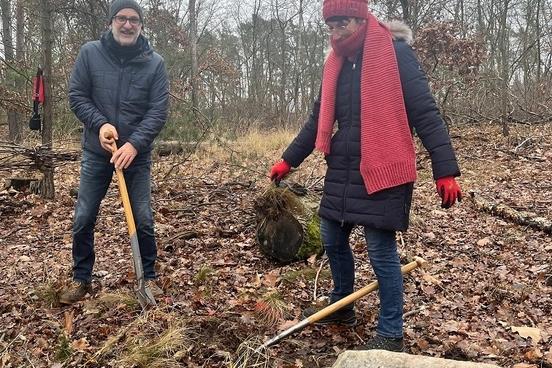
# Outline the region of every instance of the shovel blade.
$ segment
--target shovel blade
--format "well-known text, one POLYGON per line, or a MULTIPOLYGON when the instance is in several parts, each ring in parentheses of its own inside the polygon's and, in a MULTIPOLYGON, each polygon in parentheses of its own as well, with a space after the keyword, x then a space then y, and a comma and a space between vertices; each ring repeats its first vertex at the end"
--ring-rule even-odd
POLYGON ((151 291, 147 286, 143 285, 142 286, 136 289, 136 292, 137 298, 142 308, 144 308, 144 309, 149 307, 156 306, 157 304, 153 295, 151 291))

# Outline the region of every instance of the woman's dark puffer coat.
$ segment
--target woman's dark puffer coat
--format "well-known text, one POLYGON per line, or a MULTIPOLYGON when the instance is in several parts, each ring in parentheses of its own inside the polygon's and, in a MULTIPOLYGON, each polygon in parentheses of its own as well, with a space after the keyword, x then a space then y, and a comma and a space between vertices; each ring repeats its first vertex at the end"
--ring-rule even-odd
MULTIPOLYGON (((319 213, 323 218, 344 223, 351 223, 381 229, 401 231, 407 229, 413 189, 413 182, 384 190, 368 195, 359 169, 360 165, 360 77, 362 61, 361 54, 355 62, 345 61, 339 77, 335 115, 339 128, 332 138, 330 153, 326 158, 328 167, 325 178, 324 187, 319 213)), ((406 42, 398 40, 394 44, 409 124, 415 130, 431 157, 434 179, 449 176, 459 176, 460 172, 449 136, 428 85, 427 79, 411 47, 406 42)), ((319 97, 306 124, 281 157, 293 167, 298 167, 314 149, 316 137, 320 101, 319 97)))

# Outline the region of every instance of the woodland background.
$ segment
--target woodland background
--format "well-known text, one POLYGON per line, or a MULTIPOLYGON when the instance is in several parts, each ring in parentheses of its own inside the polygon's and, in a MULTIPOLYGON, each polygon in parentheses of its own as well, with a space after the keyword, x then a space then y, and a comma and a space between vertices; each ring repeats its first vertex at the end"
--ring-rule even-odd
MULTIPOLYGON (((145 13, 144 31, 154 48, 165 58, 171 82, 172 102, 171 117, 162 136, 194 141, 201 137, 207 127, 197 122, 202 117, 211 128, 232 138, 253 124, 263 128, 296 127, 301 124, 318 92, 327 39, 321 17, 321 2, 297 0, 189 1, 142 1, 145 13)), ((550 120, 552 2, 545 0, 468 0, 446 1, 434 0, 372 1, 371 8, 383 20, 401 19, 412 28, 415 38, 414 46, 430 78, 432 87, 448 124, 493 121, 502 123, 506 134, 509 122, 541 123, 550 120)), ((109 2, 105 0, 54 1, 50 0, 1 0, 2 52, 0 103, 7 110, 10 138, 17 141, 23 137, 30 107, 31 79, 39 65, 52 69, 49 77, 54 117, 52 121, 54 136, 64 138, 77 132, 79 125, 67 106, 67 83, 76 54, 84 42, 97 39, 106 28, 109 2)))
MULTIPOLYGON (((155 157, 153 201, 159 249, 160 282, 165 295, 158 308, 143 314, 131 293, 133 280, 127 236, 116 186, 112 186, 99 214, 96 236, 97 256, 92 297, 72 307, 59 307, 56 294, 70 276, 72 215, 78 183, 80 125, 67 106, 67 83, 79 46, 104 32, 109 1, 0 0, 2 27, 0 75, 0 176, 7 182, 0 194, 0 367, 126 366, 143 367, 230 367, 242 344, 270 337, 300 318, 300 310, 331 289, 328 266, 315 259, 284 266, 263 258, 256 245, 253 200, 269 187, 267 172, 304 121, 318 92, 327 39, 320 14, 321 1, 284 0, 204 1, 144 1, 146 34, 154 48, 165 58, 171 82, 171 111, 159 141, 176 143, 180 154, 155 157), (47 84, 43 134, 27 130, 31 110, 31 79, 39 65, 44 68, 47 84), (13 188, 11 179, 24 176, 42 179, 39 189, 13 188)), ((464 360, 491 362, 506 367, 552 367, 552 239, 552 196, 552 0, 403 0, 371 1, 371 7, 381 19, 402 19, 412 28, 417 52, 450 131, 462 170, 463 203, 447 211, 440 209, 426 152, 417 144, 419 177, 416 187, 410 229, 399 236, 403 264, 418 255, 429 260, 428 270, 405 277, 405 333, 408 352, 464 360), (518 213, 504 215, 501 207, 518 213)), ((259 367, 328 367, 341 351, 360 345, 372 335, 377 317, 377 298, 372 294, 357 304, 361 323, 354 329, 312 327, 268 350, 259 367)), ((319 195, 324 173, 323 158, 313 154, 290 178, 319 195)), ((374 279, 359 230, 351 240, 357 259, 357 286, 362 286, 374 279)))

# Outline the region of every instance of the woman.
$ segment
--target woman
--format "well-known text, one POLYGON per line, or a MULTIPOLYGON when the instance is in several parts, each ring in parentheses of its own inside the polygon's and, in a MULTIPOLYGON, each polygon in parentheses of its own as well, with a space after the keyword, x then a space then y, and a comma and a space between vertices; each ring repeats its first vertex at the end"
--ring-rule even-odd
MULTIPOLYGON (((354 225, 363 226, 370 260, 379 284, 380 310, 376 334, 366 345, 365 349, 403 350, 403 283, 394 232, 407 230, 414 181, 416 177, 416 164, 412 132, 414 128, 431 157, 434 178, 445 209, 461 199, 461 190, 455 178, 460 172, 449 136, 428 86, 427 80, 413 51, 408 44, 411 32, 405 25, 397 23, 390 25, 381 24, 369 11, 367 0, 324 0, 323 5, 323 16, 328 28, 332 48, 325 62, 320 95, 306 124, 282 155, 282 160, 273 166, 270 175, 272 180, 279 180, 286 176, 292 167, 298 167, 314 148, 324 153, 328 168, 326 174, 320 209, 322 240, 329 259, 334 286, 330 299, 332 303, 352 293, 354 282, 354 260, 349 243, 349 237, 354 225), (332 135, 337 120, 337 132, 332 135)), ((351 305, 323 319, 321 323, 356 324, 355 308, 351 305)), ((308 317, 316 311, 309 307, 303 314, 308 317)))

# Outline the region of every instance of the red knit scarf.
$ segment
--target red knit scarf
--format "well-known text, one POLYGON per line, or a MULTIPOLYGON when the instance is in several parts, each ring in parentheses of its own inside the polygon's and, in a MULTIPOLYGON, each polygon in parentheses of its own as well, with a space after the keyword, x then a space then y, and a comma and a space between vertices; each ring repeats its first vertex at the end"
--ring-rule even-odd
MULTIPOLYGON (((361 154, 360 171, 368 193, 372 194, 384 189, 416 181, 415 151, 406 113, 396 58, 390 31, 370 13, 367 20, 368 24, 363 47, 363 57, 361 75, 360 103, 361 131, 361 154)), ((344 60, 332 50, 325 63, 322 82, 321 102, 315 148, 329 155, 335 117, 335 104, 338 79, 344 60)))
POLYGON ((355 32, 348 37, 344 38, 339 38, 337 39, 332 35, 331 39, 330 39, 333 52, 339 57, 353 57, 357 55, 359 51, 363 46, 366 34, 367 25, 366 21, 359 26, 355 32))

